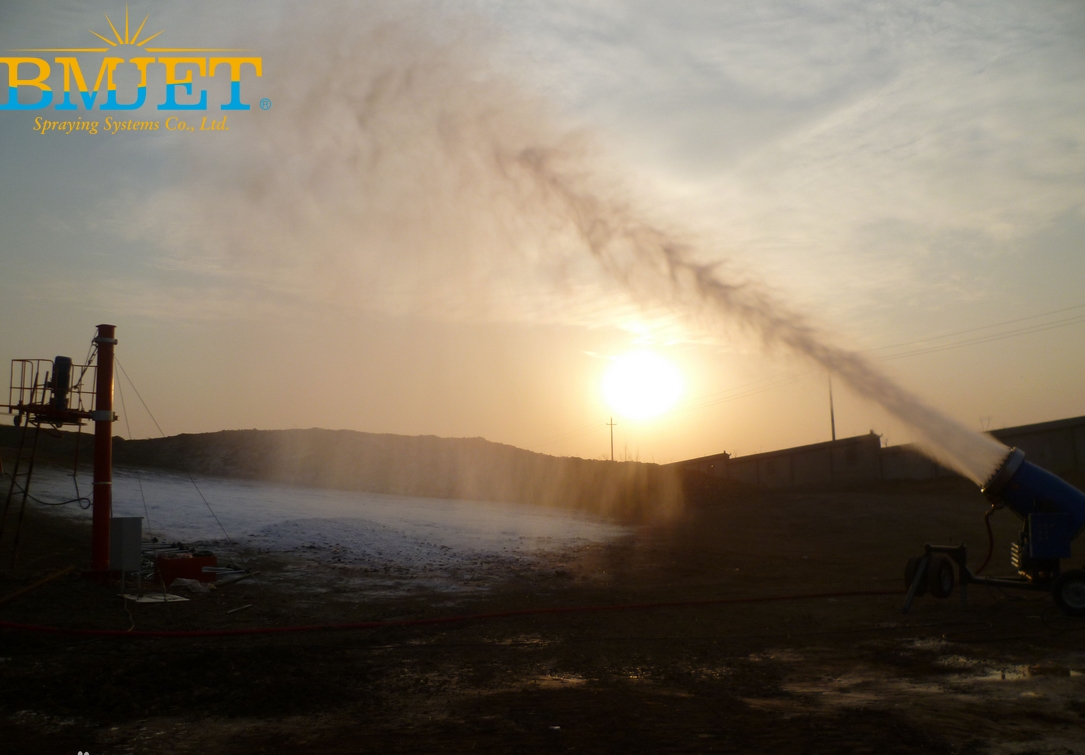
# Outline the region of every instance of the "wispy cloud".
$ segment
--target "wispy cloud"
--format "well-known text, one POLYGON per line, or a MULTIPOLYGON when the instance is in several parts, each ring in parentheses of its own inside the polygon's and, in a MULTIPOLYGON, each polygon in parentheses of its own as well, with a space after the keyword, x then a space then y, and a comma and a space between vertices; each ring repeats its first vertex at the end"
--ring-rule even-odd
MULTIPOLYGON (((719 249, 838 319, 885 304, 887 295, 902 307, 918 298, 929 305, 953 290, 1000 297, 1007 282, 985 279, 981 266, 1005 255, 1043 255, 1045 250, 1020 246, 1085 204, 1085 64, 1079 43, 1085 33, 1085 9, 1074 3, 1027 5, 1007 2, 855 3, 705 3, 595 2, 585 10, 553 3, 510 6, 500 16, 525 56, 548 69, 540 78, 574 112, 605 126, 626 154, 681 195, 687 212, 716 230, 719 249)), ((1085 280, 1085 262, 1067 272, 1085 280)))

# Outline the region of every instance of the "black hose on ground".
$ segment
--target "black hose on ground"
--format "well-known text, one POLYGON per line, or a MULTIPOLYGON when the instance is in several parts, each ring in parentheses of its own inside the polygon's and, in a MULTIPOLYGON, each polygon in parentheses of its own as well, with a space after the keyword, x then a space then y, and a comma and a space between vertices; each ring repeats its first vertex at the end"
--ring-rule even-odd
POLYGON ((991 561, 993 555, 994 543, 993 533, 990 521, 990 517, 1000 506, 996 504, 992 504, 991 508, 984 514, 984 520, 988 536, 988 550, 987 555, 983 563, 975 573, 977 575, 981 574, 991 561))

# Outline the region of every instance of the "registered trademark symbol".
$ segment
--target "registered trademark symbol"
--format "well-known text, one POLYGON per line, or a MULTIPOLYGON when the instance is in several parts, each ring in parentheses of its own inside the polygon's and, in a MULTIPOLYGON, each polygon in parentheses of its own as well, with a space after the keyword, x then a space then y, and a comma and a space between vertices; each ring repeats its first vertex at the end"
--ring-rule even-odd
POLYGON ((264 98, 260 100, 259 106, 263 110, 268 110, 271 108, 272 104, 271 100, 268 98, 264 98))

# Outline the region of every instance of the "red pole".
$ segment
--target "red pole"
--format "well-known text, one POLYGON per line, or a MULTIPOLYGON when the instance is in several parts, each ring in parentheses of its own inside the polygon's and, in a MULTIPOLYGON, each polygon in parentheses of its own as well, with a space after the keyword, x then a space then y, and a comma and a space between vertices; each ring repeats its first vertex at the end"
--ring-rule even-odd
POLYGON ((102 324, 98 326, 98 336, 93 340, 97 346, 96 401, 93 416, 95 422, 92 536, 92 571, 104 575, 108 573, 110 562, 110 527, 112 492, 112 440, 114 368, 115 325, 102 324))

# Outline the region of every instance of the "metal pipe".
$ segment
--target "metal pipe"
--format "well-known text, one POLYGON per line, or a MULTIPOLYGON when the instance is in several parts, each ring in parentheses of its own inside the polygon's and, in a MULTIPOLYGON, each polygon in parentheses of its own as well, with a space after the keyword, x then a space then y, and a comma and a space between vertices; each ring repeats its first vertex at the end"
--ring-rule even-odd
POLYGON ((112 440, 114 369, 115 325, 101 324, 94 342, 97 346, 96 398, 93 418, 95 422, 92 533, 92 571, 103 575, 108 574, 110 562, 110 524, 112 495, 112 440))

